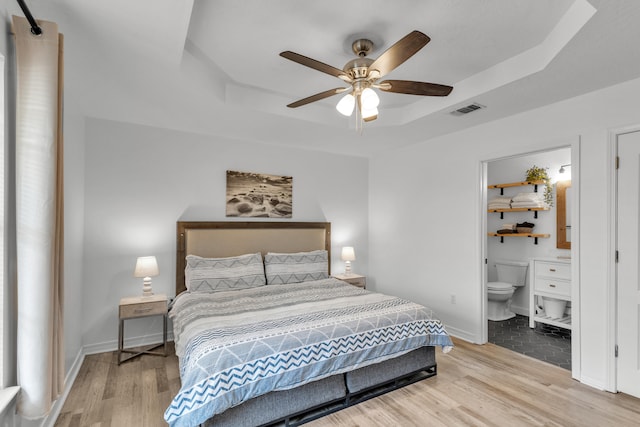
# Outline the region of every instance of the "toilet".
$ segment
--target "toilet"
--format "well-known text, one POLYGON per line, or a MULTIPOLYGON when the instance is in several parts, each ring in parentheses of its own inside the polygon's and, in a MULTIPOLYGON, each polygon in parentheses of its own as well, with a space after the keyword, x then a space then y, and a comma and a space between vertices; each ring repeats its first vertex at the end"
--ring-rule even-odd
POLYGON ((519 287, 523 287, 525 283, 528 265, 528 262, 505 260, 500 260, 495 262, 497 270, 498 282, 488 282, 487 287, 488 299, 487 316, 488 320, 497 321, 507 320, 516 316, 510 309, 511 300, 514 293, 519 287))

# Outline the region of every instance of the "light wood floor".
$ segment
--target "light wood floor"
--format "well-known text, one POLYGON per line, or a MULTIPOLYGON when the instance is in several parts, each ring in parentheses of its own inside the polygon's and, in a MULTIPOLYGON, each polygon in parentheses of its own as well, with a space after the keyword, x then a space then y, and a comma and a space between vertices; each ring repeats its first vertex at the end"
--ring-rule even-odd
MULTIPOLYGON (((309 423, 309 427, 339 426, 345 427, 434 426, 504 426, 623 427, 640 425, 640 400, 623 394, 613 394, 596 390, 571 379, 568 371, 491 344, 480 346, 454 339, 456 348, 446 355, 437 350, 438 375, 309 423)), ((117 366, 115 353, 105 353, 86 357, 79 373, 55 426, 60 427, 89 426, 93 427, 166 426, 163 420, 163 412, 179 388, 178 366, 175 354, 165 358, 145 355, 117 366)))

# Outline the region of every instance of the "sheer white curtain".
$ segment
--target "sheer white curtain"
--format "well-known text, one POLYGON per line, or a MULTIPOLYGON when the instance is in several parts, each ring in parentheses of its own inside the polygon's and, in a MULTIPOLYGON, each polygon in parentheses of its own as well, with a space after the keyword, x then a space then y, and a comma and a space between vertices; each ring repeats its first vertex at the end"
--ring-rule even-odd
POLYGON ((55 23, 43 21, 38 22, 44 33, 34 37, 26 18, 13 16, 13 32, 15 36, 17 73, 16 114, 16 222, 18 297, 18 383, 22 388, 17 410, 26 419, 40 418, 48 414, 52 403, 62 392, 64 380, 64 364, 62 326, 62 234, 63 230, 62 193, 62 136, 61 132, 62 102, 62 38, 55 23))

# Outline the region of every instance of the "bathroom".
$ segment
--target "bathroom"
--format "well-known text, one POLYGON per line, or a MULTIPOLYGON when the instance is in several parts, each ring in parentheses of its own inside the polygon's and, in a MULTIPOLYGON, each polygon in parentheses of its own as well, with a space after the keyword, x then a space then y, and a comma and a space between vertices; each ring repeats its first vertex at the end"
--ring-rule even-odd
POLYGON ((571 291, 571 256, 570 243, 571 193, 570 185, 566 191, 567 198, 559 204, 565 205, 564 215, 568 231, 565 238, 558 240, 558 204, 556 188, 562 188, 571 181, 571 147, 496 160, 487 163, 487 247, 487 294, 493 296, 487 300, 488 341, 571 370, 571 302, 562 299, 570 300, 571 291), (537 185, 537 195, 533 194, 535 185, 511 186, 509 184, 527 181, 527 171, 534 166, 545 170, 550 179, 552 205, 548 210, 518 211, 513 209, 514 204, 504 212, 496 212, 488 205, 503 193, 503 197, 514 198, 522 192, 521 200, 544 198, 545 185, 537 185), (524 274, 524 282, 514 287, 512 297, 508 286, 494 284, 499 281, 496 265, 504 261, 517 261, 524 267, 506 266, 514 272, 524 274), (561 298, 551 298, 561 289, 566 291, 561 298), (540 291, 540 286, 551 286, 550 293, 540 291), (505 230, 518 225, 522 226, 519 231, 505 230), (565 277, 546 277, 565 273, 565 277), (493 184, 503 188, 491 188, 493 184), (530 318, 534 314, 536 321, 530 318), (526 237, 532 235, 539 237, 526 237))

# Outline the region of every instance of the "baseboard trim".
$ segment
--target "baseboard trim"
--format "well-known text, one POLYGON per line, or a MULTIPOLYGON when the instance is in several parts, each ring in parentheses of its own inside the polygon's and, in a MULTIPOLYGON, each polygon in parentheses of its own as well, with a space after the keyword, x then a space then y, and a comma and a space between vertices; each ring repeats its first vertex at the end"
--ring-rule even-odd
MULTIPOLYGON (((161 332, 140 337, 127 338, 125 342, 125 347, 131 347, 144 346, 159 343, 161 343, 163 338, 161 332)), ((118 349, 118 341, 115 340, 105 342, 87 345, 83 347, 84 353, 86 355, 115 351, 118 349)), ((173 341, 173 332, 167 332, 167 341, 173 341)))
POLYGON ((596 380, 592 378, 581 376, 578 380, 580 381, 579 382, 585 385, 604 391, 608 391, 603 381, 601 380, 596 380))
POLYGON ((457 338, 473 343, 478 343, 477 336, 473 333, 456 328, 451 326, 445 325, 445 328, 450 335, 457 338))
POLYGON ((65 380, 65 387, 61 395, 54 403, 51 410, 47 416, 43 421, 41 425, 43 427, 53 427, 62 409, 78 374, 85 356, 82 347, 78 352, 78 353, 67 374, 65 380))

